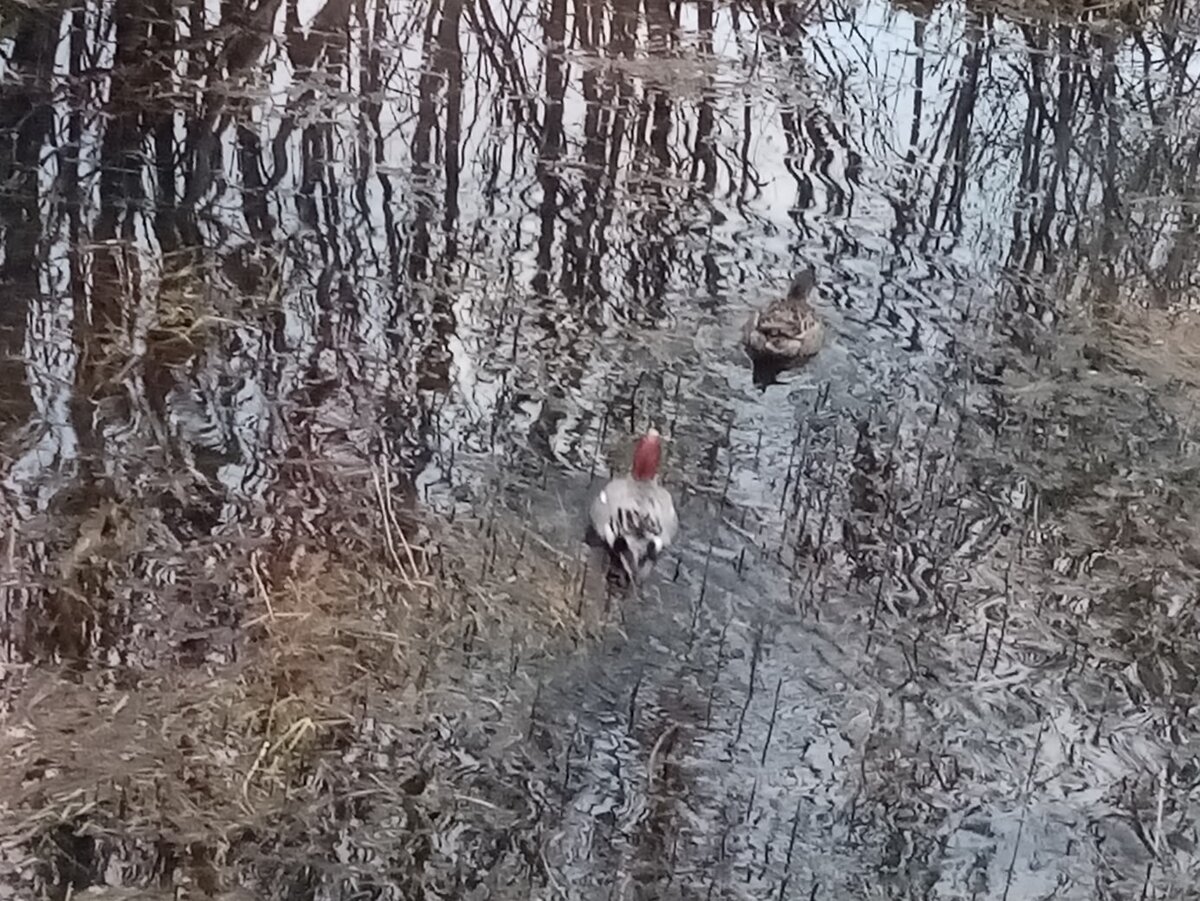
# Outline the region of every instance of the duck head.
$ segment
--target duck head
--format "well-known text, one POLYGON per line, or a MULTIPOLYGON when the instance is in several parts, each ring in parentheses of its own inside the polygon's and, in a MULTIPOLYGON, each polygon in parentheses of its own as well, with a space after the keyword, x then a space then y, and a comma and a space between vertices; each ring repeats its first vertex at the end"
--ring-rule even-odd
POLYGON ((787 296, 788 301, 798 302, 806 300, 816 285, 816 276, 813 268, 810 264, 794 278, 790 286, 787 296))
POLYGON ((654 479, 657 475, 661 457, 661 438, 657 430, 652 428, 635 443, 632 467, 632 476, 635 480, 646 481, 654 479))

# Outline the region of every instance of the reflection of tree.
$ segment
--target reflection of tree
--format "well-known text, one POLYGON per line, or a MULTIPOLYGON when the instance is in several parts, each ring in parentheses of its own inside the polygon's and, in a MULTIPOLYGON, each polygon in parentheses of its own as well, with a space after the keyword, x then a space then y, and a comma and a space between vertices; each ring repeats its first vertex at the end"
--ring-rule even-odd
MULTIPOLYGON (((549 276, 552 269, 552 256, 559 213, 561 183, 559 173, 559 165, 563 150, 563 105, 567 76, 566 67, 561 50, 565 37, 566 0, 553 0, 546 8, 543 28, 546 40, 545 79, 545 117, 537 160, 537 173, 541 194, 538 216, 540 223, 537 254, 537 275, 534 281, 534 289, 539 295, 546 296, 549 292, 549 276)), ((554 330, 553 317, 543 318, 543 326, 550 330, 554 330)))
POLYGON ((38 190, 38 164, 40 152, 52 126, 52 111, 44 90, 53 53, 52 34, 42 19, 32 16, 16 34, 9 60, 10 72, 0 86, 0 227, 3 231, 3 260, 0 264, 0 290, 4 297, 0 313, 0 435, 21 424, 33 411, 24 363, 27 320, 31 301, 37 293, 37 248, 42 227, 38 190))
POLYGON ((449 387, 450 355, 447 342, 454 329, 454 317, 448 283, 449 269, 458 254, 457 239, 462 119, 462 53, 459 45, 462 10, 462 0, 445 0, 442 5, 430 4, 429 23, 438 22, 434 36, 425 45, 426 61, 418 87, 418 114, 412 149, 416 207, 408 270, 415 284, 425 284, 434 275, 428 314, 413 326, 415 340, 423 344, 419 358, 420 387, 445 391, 449 387), (430 230, 437 204, 437 195, 432 191, 435 180, 431 157, 432 137, 435 127, 443 126, 442 137, 441 174, 444 181, 442 231, 445 241, 442 258, 432 265, 430 230), (440 121, 437 99, 443 85, 445 89, 442 107, 445 125, 440 121))
MULTIPOLYGON (((6 79, 0 83, 0 229, 4 238, 0 269, 0 434, 7 456, 19 454, 23 431, 36 430, 37 405, 33 392, 39 374, 31 371, 27 361, 28 325, 39 295, 39 248, 45 228, 39 196, 39 163, 42 149, 51 132, 53 112, 46 86, 53 56, 52 27, 38 16, 29 18, 15 36, 6 79)), ((5 588, 0 628, 0 652, 5 662, 41 653, 40 633, 55 628, 61 617, 45 615, 46 598, 30 598, 31 593, 5 588)), ((35 570, 45 565, 44 549, 35 545, 29 551, 29 566, 35 570)), ((4 505, 4 532, 10 532, 18 519, 6 496, 4 505)), ((31 348, 36 359, 45 360, 48 355, 43 349, 31 348)))

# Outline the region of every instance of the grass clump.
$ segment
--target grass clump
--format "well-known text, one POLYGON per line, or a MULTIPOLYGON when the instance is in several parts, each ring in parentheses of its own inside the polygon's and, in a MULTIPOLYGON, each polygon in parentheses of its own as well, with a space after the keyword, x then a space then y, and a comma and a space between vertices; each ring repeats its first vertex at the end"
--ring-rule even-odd
MULTIPOLYGON (((108 585, 88 602, 122 610, 123 647, 89 659, 28 665, 12 680, 0 727, 0 752, 11 763, 0 771, 0 881, 27 898, 107 897, 93 892, 164 891, 163 897, 274 897, 364 891, 409 898, 432 887, 532 875, 535 842, 521 838, 541 828, 512 765, 529 705, 534 689, 517 664, 574 629, 574 568, 501 519, 431 529, 403 521, 382 485, 391 480, 376 470, 345 478, 327 498, 326 527, 283 537, 268 533, 226 548, 221 604, 204 634, 172 637, 191 648, 188 665, 134 666, 129 648, 152 639, 137 628, 138 608, 126 589, 138 551, 97 542, 71 560, 83 585, 108 585)), ((176 574, 198 583, 214 573, 211 551, 176 574)), ((132 540, 153 541, 154 528, 122 530, 132 540)), ((160 610, 154 628, 170 630, 171 610, 160 610)))

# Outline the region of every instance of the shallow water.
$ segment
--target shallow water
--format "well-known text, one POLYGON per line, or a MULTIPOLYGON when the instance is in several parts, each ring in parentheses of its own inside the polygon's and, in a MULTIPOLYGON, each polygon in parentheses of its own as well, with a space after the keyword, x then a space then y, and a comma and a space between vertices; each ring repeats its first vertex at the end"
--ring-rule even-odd
MULTIPOLYGON (((2 629, 7 742, 33 728, 41 673, 62 673, 112 699, 145 682, 237 673, 257 641, 256 578, 275 586, 298 549, 380 543, 347 485, 382 473, 399 506, 438 529, 480 521, 482 568, 456 574, 467 591, 573 609, 590 627, 574 640, 526 637, 448 618, 438 673, 369 689, 303 782, 322 801, 223 829, 217 816, 124 832, 119 809, 69 806, 70 785, 49 791, 60 827, 35 818, 40 775, 25 773, 4 834, 9 886, 57 898, 101 884, 206 886, 200 873, 274 897, 1174 898, 1195 894, 1196 713, 1194 350, 1195 9, 1177 6, 1084 21, 969 4, 752 5, 579 3, 160 5, 122 1, 22 15, 5 33, 0 148, 4 368, 1 440, 8 544, 2 629), (631 434, 654 423, 669 437, 666 473, 684 524, 679 546, 638 598, 609 598, 581 534, 588 494, 627 458, 631 434), (816 267, 828 342, 811 364, 762 389, 737 346, 744 317, 806 262, 816 267), (559 582, 521 584, 496 563, 500 535, 515 555, 558 562, 559 582), (417 683, 420 723, 385 713, 417 683)), ((387 613, 350 597, 353 617, 378 624, 387 613)))

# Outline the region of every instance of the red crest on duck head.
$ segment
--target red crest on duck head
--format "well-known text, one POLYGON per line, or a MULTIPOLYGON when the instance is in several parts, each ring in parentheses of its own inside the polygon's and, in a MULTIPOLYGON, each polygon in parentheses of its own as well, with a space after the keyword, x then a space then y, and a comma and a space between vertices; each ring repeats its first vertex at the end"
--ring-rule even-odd
POLYGON ((632 473, 633 478, 637 480, 651 480, 656 476, 661 456, 661 440, 657 430, 651 429, 642 437, 636 443, 633 456, 632 473))

